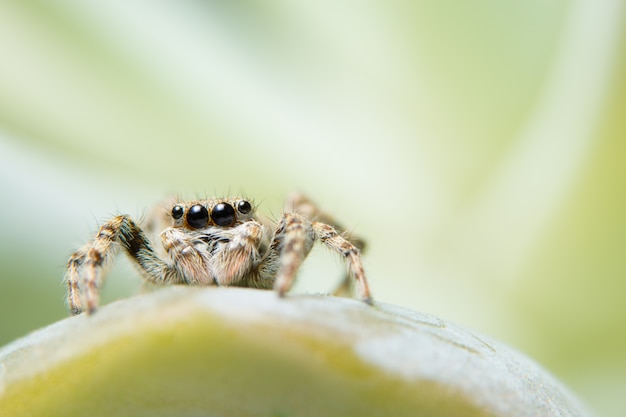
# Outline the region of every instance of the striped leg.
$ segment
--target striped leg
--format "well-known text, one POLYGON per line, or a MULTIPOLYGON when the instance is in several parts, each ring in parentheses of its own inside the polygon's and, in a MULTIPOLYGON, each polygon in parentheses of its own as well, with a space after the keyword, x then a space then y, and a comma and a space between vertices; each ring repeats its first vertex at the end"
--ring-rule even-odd
POLYGON ((293 284, 297 270, 312 248, 315 240, 315 234, 311 226, 310 222, 300 215, 295 213, 285 213, 276 231, 274 241, 270 247, 270 251, 275 253, 270 253, 269 261, 278 264, 278 268, 274 287, 282 297, 290 288, 293 284))
POLYGON ((324 223, 317 222, 313 222, 312 227, 317 238, 328 247, 335 252, 343 256, 348 266, 348 273, 347 277, 352 277, 357 286, 357 292, 366 304, 373 304, 373 300, 370 292, 368 283, 365 276, 364 269, 361 262, 359 250, 354 244, 339 234, 334 227, 324 223))
POLYGON ((104 223, 100 228, 95 238, 72 255, 68 261, 66 279, 68 288, 67 301, 71 315, 79 314, 85 307, 89 313, 93 313, 99 304, 99 291, 102 281, 102 272, 104 267, 115 253, 119 244, 142 271, 145 278, 150 282, 159 283, 168 278, 175 278, 171 273, 167 273, 170 268, 155 252, 145 234, 132 219, 125 215, 119 215, 104 223))
MULTIPOLYGON (((287 200, 288 208, 302 215, 309 220, 313 222, 317 222, 329 225, 333 227, 337 233, 354 245, 358 249, 360 253, 364 253, 366 246, 366 242, 361 238, 351 234, 330 215, 322 210, 306 196, 300 193, 293 193, 287 200)), ((353 294, 353 278, 349 270, 344 275, 340 283, 333 292, 334 295, 349 296, 353 294)))

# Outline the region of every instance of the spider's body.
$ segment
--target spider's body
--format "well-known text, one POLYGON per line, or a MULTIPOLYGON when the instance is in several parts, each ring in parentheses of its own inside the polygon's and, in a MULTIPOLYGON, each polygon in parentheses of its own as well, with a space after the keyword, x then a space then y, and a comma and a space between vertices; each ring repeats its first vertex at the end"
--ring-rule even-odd
POLYGON ((91 314, 98 306, 103 267, 119 246, 125 251, 138 267, 144 279, 152 284, 163 285, 176 284, 205 286, 209 285, 249 287, 266 289, 275 288, 279 295, 284 295, 290 288, 300 265, 317 239, 344 257, 350 269, 342 286, 347 286, 351 275, 356 282, 358 291, 365 302, 372 302, 359 254, 362 243, 356 239, 352 241, 341 235, 342 229, 301 194, 292 198, 293 209, 285 212, 276 225, 268 226, 257 217, 253 206, 249 201, 241 198, 211 199, 174 203, 168 213, 169 226, 159 235, 165 253, 159 254, 142 228, 127 215, 118 215, 103 224, 94 238, 70 257, 66 277, 68 288, 68 304, 71 314, 78 314, 85 309, 91 314))

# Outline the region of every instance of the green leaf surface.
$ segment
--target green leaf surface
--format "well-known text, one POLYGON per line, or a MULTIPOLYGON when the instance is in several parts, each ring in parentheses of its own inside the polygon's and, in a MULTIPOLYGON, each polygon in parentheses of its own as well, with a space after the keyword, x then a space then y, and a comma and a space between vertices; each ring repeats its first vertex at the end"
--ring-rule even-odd
POLYGON ((83 315, 69 318, 37 331, 0 349, 0 416, 101 416, 120 415, 145 416, 449 416, 585 416, 578 404, 561 385, 537 365, 510 348, 435 317, 384 304, 371 307, 355 300, 323 296, 291 296, 281 299, 274 292, 248 289, 173 287, 105 305, 92 316, 83 315))

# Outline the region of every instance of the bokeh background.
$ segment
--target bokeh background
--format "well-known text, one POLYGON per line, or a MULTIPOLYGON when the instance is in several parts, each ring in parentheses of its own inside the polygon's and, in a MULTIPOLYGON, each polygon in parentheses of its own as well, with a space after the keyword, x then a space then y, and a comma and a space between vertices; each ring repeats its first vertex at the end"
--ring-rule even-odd
MULTIPOLYGON (((507 342, 547 367, 600 415, 618 417, 626 412, 626 57, 626 2, 618 0, 432 1, 122 1, 1 1, 0 7, 0 345, 66 316, 62 273, 67 256, 90 237, 100 222, 118 211, 141 217, 165 195, 199 196, 243 193, 256 199, 261 212, 278 217, 284 197, 292 190, 304 192, 370 243, 365 263, 376 299, 435 314, 507 342)), ((340 274, 341 263, 321 248, 307 262, 295 291, 327 291, 340 274)), ((113 265, 105 290, 105 302, 137 292, 141 281, 125 258, 113 265)))

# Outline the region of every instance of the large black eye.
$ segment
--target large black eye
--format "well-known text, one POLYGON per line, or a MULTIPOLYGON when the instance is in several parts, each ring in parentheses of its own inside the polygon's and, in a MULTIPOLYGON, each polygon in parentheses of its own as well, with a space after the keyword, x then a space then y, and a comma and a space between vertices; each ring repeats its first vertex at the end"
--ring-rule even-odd
POLYGON ((248 214, 252 210, 252 206, 251 205, 248 201, 243 200, 238 202, 237 207, 238 211, 243 214, 248 214))
POLYGON ((203 206, 198 204, 191 207, 188 212, 186 218, 189 225, 194 228, 201 228, 206 226, 208 222, 209 217, 207 209, 203 206))
POLYGON ((215 224, 219 226, 230 226, 234 223, 235 219, 235 212, 234 208, 230 205, 225 203, 219 203, 212 208, 211 216, 215 224))
POLYGON ((171 211, 171 214, 174 219, 179 219, 183 216, 184 210, 182 206, 178 205, 177 205, 173 207, 171 211))

